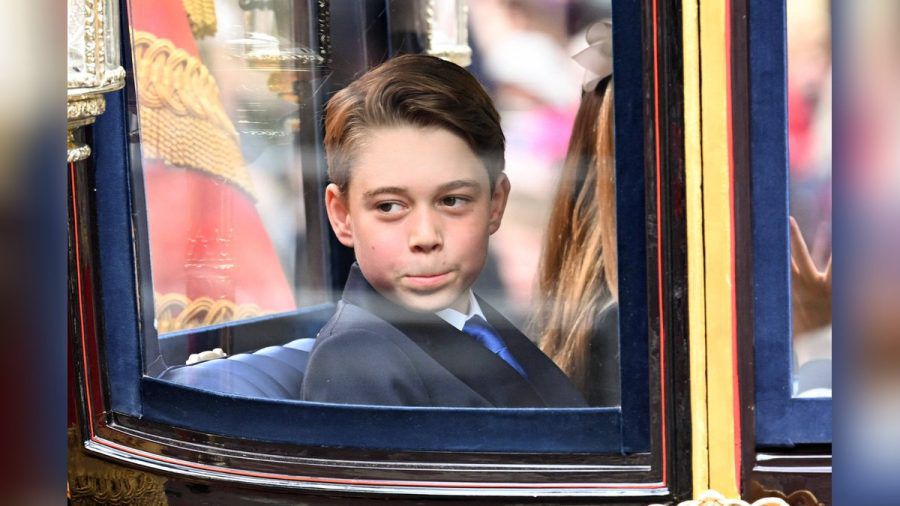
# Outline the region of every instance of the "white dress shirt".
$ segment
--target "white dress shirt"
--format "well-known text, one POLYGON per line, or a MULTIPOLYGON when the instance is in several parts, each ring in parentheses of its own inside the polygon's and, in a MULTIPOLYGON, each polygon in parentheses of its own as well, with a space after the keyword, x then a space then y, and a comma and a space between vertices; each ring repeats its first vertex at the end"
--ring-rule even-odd
POLYGON ((461 331, 462 331, 466 323, 472 316, 477 315, 487 320, 471 289, 468 290, 469 300, 469 309, 468 314, 464 314, 454 309, 450 308, 444 309, 435 313, 439 317, 461 331))

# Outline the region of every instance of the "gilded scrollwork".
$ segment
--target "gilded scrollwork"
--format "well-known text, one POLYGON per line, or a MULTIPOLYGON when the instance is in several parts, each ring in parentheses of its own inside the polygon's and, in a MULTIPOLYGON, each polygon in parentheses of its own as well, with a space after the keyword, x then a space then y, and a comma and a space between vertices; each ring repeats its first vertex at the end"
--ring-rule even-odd
POLYGON ((87 159, 91 155, 91 150, 90 146, 76 142, 74 138, 74 130, 82 126, 92 123, 94 119, 105 111, 105 98, 101 95, 89 95, 73 100, 67 101, 67 121, 68 125, 67 136, 67 162, 71 163, 87 159))
MULTIPOLYGON (((752 503, 739 499, 729 499, 725 497, 720 493, 714 490, 708 490, 700 495, 697 499, 681 502, 677 506, 788 506, 788 503, 779 498, 772 497, 759 499, 752 503)), ((662 506, 657 503, 650 506, 662 506)))
POLYGON ((168 504, 165 492, 166 478, 149 473, 127 468, 90 456, 84 451, 81 441, 74 428, 68 428, 68 460, 67 493, 69 503, 75 505, 101 504, 114 505, 144 505, 151 506, 168 504))
POLYGON ((103 95, 89 95, 71 100, 67 102, 67 121, 71 126, 76 126, 90 122, 105 111, 105 100, 103 95))
POLYGON ((750 499, 761 497, 775 497, 782 500, 791 506, 823 506, 824 504, 816 498, 816 496, 809 490, 802 489, 794 491, 789 494, 776 490, 769 489, 765 487, 759 482, 755 480, 751 480, 748 485, 746 495, 750 499))

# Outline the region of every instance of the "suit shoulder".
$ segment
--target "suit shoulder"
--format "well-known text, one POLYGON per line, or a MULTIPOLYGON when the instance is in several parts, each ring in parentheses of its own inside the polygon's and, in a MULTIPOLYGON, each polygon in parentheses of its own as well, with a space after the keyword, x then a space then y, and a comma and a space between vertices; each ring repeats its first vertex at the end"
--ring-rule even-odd
POLYGON ((410 350, 403 345, 405 337, 399 330, 368 312, 357 307, 344 304, 320 334, 310 356, 309 363, 303 386, 304 399, 328 402, 387 405, 428 405, 428 392, 415 361, 409 356, 410 350))
POLYGON ((406 371, 413 375, 417 367, 410 355, 415 353, 414 344, 397 328, 368 311, 352 304, 342 303, 332 318, 321 331, 311 352, 309 369, 318 369, 317 365, 327 363, 344 368, 351 365, 361 370, 367 370, 372 368, 389 369, 396 371, 406 371))
POLYGON ((335 313, 323 327, 317 336, 316 345, 313 350, 327 343, 333 342, 356 341, 378 343, 386 340, 390 341, 390 337, 402 336, 401 332, 394 326, 370 312, 357 306, 340 301, 335 313))

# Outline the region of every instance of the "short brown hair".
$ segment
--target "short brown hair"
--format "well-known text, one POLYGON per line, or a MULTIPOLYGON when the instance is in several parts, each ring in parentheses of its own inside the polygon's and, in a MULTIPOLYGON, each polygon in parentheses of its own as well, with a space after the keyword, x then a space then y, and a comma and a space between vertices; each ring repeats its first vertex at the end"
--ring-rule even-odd
POLYGON ((371 70, 332 97, 325 109, 325 145, 328 161, 328 178, 344 192, 350 183, 350 169, 355 153, 366 134, 372 128, 410 125, 425 128, 433 127, 446 129, 463 139, 484 164, 492 187, 505 166, 505 140, 500 124, 500 118, 489 96, 481 85, 468 71, 457 65, 432 56, 409 54, 394 58, 371 70))

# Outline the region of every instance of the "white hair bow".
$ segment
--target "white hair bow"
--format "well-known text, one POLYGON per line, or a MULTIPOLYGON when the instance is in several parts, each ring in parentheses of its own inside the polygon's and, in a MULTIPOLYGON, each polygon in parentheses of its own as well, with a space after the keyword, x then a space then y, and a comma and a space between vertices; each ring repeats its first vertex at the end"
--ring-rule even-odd
POLYGON ((613 69, 612 50, 612 22, 608 18, 589 25, 585 36, 589 46, 573 56, 574 61, 586 69, 585 81, 583 85, 583 91, 592 91, 600 81, 610 75, 613 69))

